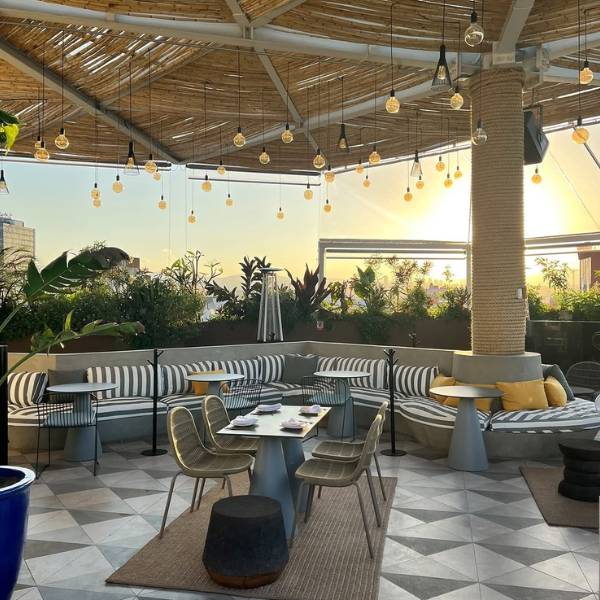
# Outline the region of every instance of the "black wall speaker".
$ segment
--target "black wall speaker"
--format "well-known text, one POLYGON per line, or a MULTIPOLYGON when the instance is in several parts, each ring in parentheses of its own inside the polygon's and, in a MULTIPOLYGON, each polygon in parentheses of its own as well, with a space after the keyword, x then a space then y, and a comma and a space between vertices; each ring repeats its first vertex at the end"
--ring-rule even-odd
POLYGON ((542 162, 549 144, 547 137, 544 133, 541 126, 538 122, 532 110, 524 110, 524 165, 538 164, 542 162))

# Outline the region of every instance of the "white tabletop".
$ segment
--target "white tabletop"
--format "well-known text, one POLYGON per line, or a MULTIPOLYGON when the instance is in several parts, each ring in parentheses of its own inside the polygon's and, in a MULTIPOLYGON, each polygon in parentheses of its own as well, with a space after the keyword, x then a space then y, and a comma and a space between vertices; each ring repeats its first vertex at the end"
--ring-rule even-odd
POLYGON ((500 398, 503 394, 498 388, 486 388, 468 385, 456 385, 454 386, 446 386, 434 387, 429 390, 431 394, 447 397, 456 397, 460 399, 471 399, 494 398, 500 398))
POLYGON ((299 414, 302 407, 296 406, 282 406, 281 410, 275 413, 257 414, 255 412, 249 413, 255 415, 258 419, 257 425, 250 427, 239 427, 227 426, 219 431, 218 434, 258 437, 271 437, 303 439, 323 418, 329 411, 330 407, 323 407, 318 415, 309 415, 299 414), (306 423, 302 430, 285 430, 281 428, 281 423, 291 418, 297 419, 306 423))
POLYGON ((101 383, 102 382, 92 383, 80 382, 82 383, 74 383, 60 384, 47 387, 47 391, 57 393, 90 393, 110 390, 118 388, 118 384, 109 382, 101 383))
POLYGON ((352 370, 332 370, 330 371, 320 371, 314 372, 314 375, 318 377, 322 377, 334 379, 338 379, 361 378, 367 377, 371 374, 368 372, 352 370))
POLYGON ((230 381, 244 379, 244 375, 236 373, 221 373, 217 374, 213 373, 198 373, 194 374, 189 374, 184 378, 189 381, 202 382, 217 382, 230 381))

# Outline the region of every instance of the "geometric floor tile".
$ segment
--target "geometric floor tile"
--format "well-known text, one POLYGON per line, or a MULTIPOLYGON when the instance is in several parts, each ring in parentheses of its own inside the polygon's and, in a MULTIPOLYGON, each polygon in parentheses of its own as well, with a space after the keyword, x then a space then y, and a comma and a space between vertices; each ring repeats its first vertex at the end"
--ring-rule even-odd
POLYGON ((407 591, 414 597, 420 600, 430 600, 448 592, 462 589, 472 585, 473 582, 452 580, 414 575, 398 575, 390 573, 383 573, 382 576, 402 589, 407 591))

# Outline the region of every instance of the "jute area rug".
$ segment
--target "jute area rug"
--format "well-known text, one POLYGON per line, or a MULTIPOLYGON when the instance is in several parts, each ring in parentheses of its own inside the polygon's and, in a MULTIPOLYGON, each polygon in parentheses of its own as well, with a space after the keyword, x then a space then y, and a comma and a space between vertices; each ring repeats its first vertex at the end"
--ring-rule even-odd
POLYGON ((546 522, 550 525, 568 527, 574 527, 594 529, 598 529, 599 521, 599 503, 594 503, 579 501, 562 496, 558 492, 558 486, 563 477, 563 467, 543 468, 521 466, 520 470, 546 522))
MULTIPOLYGON (((386 531, 397 478, 383 478, 388 502, 382 503, 378 480, 374 480, 382 516, 382 527, 377 528, 365 477, 362 476, 361 487, 374 547, 375 559, 370 559, 355 488, 324 488, 321 500, 315 496, 312 513, 308 523, 300 522, 287 566, 279 579, 272 584, 250 590, 241 590, 223 587, 214 583, 209 577, 202 562, 202 556, 211 507, 214 502, 225 495, 218 485, 204 496, 200 510, 190 514, 187 510, 167 528, 161 541, 157 536, 107 579, 109 583, 141 587, 218 593, 253 598, 281 600, 377 600, 379 580, 386 531)), ((247 494, 247 477, 243 475, 232 478, 235 494, 247 494)))

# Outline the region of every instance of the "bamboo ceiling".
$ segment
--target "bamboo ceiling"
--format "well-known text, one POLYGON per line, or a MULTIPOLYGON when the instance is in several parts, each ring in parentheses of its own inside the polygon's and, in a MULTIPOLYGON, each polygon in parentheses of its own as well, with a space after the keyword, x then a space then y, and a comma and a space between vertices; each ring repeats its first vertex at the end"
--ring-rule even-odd
MULTIPOLYGON (((460 83, 465 102, 461 111, 450 110, 447 91, 411 96, 396 115, 386 113, 382 101, 392 86, 390 63, 311 51, 242 47, 184 35, 187 28, 209 24, 229 25, 244 38, 254 24, 272 32, 296 32, 321 40, 371 44, 386 52, 389 44, 390 0, 211 0, 200 2, 193 0, 49 0, 45 3, 136 18, 147 17, 174 22, 186 30, 179 36, 120 28, 118 21, 106 20, 103 27, 77 20, 5 16, 0 1, 0 33, 6 45, 46 68, 46 74, 60 80, 64 42, 64 84, 83 94, 123 124, 120 130, 99 114, 65 98, 53 86, 45 85, 12 61, 0 60, 0 108, 18 114, 24 125, 14 151, 30 155, 43 114, 43 136, 53 158, 90 161, 122 162, 127 152, 127 123, 152 140, 155 158, 173 157, 179 162, 217 163, 221 155, 226 165, 285 170, 312 168, 315 146, 319 146, 334 168, 365 160, 374 142, 383 158, 408 155, 416 148, 428 149, 468 139, 470 129, 468 79, 475 69, 464 69, 460 83), (350 153, 336 149, 340 122, 342 76, 350 153), (239 120, 245 136, 253 145, 234 151, 231 141, 238 127, 238 82, 240 87, 239 120), (61 154, 52 143, 62 123, 63 116, 71 147, 61 154), (278 137, 287 119, 296 131, 294 143, 285 146, 278 137), (257 158, 264 143, 272 158, 269 167, 260 167, 257 158), (289 76, 289 108, 284 97, 289 76), (151 81, 151 113, 149 99, 149 62, 151 81), (236 74, 239 54, 241 78, 236 74), (279 77, 279 90, 273 81, 279 77)), ((396 61, 393 82, 397 95, 427 86, 436 61, 427 62, 440 45, 442 30, 442 0, 394 0, 394 48, 413 49, 416 67, 396 61)), ((580 112, 584 118, 600 116, 600 87, 587 87, 579 100, 576 84, 554 80, 524 90, 524 106, 534 101, 544 106, 545 125, 574 120, 580 112)), ((521 31, 517 48, 529 48, 578 35, 576 3, 559 0, 536 0, 521 31)), ((493 42, 500 39, 513 0, 487 0, 483 17, 486 39, 481 50, 491 52, 493 42)), ((458 24, 464 33, 472 7, 472 0, 455 0, 447 4, 446 44, 450 53, 457 50, 458 24)), ((582 10, 588 10, 587 35, 600 33, 600 10, 596 1, 581 0, 582 10)), ((550 65, 577 72, 580 63, 576 50, 550 60, 550 65)), ((600 44, 586 53, 597 80, 600 76, 600 44)), ((136 155, 142 160, 151 150, 150 145, 136 142, 136 155)), ((476 2, 481 18, 481 1, 476 2)))

